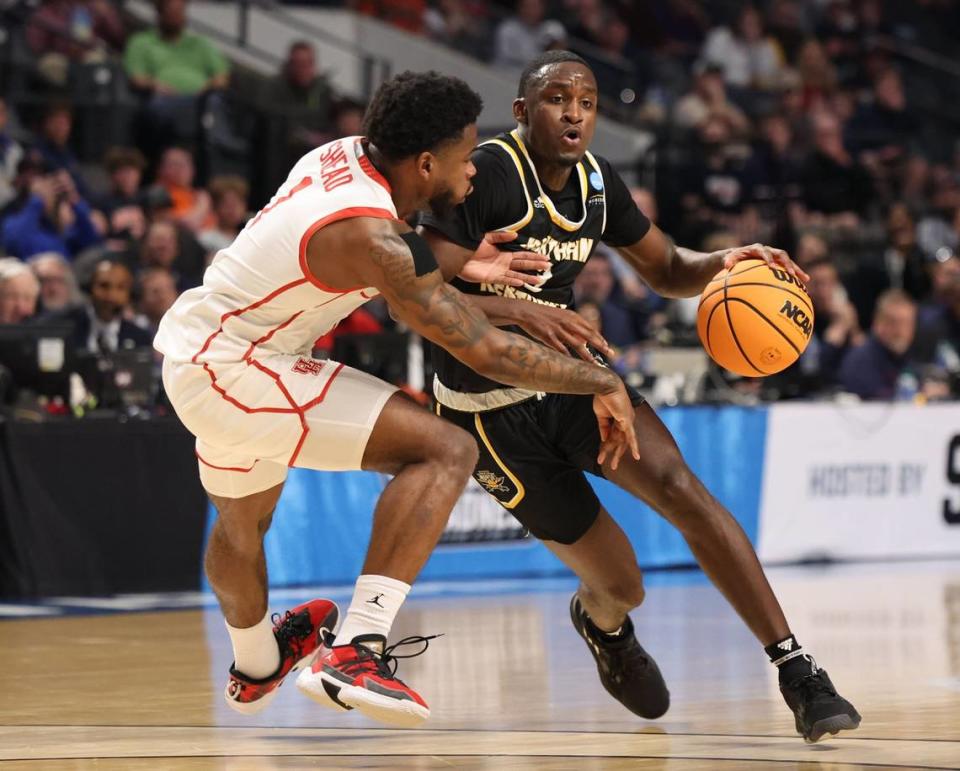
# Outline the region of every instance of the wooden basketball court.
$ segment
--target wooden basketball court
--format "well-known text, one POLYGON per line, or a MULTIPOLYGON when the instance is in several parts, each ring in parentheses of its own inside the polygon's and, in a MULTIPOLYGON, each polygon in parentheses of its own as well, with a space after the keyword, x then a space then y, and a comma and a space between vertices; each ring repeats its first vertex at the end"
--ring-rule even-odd
MULTIPOLYGON (((960 768, 960 562, 942 562, 773 570, 770 574, 797 635, 863 715, 861 730, 808 747, 797 735, 762 651, 714 589, 697 574, 648 575, 648 601, 634 616, 639 638, 657 659, 672 690, 673 706, 663 719, 648 723, 630 715, 603 692, 587 649, 573 631, 566 612, 573 581, 421 586, 402 613, 392 635, 445 633, 423 657, 400 662, 400 675, 423 694, 434 712, 425 729, 380 729, 359 716, 327 712, 298 693, 290 678, 269 710, 248 719, 229 711, 220 696, 230 658, 228 638, 215 608, 116 613, 117 605, 136 608, 194 602, 195 598, 122 598, 116 602, 62 600, 43 606, 1 606, 0 613, 17 616, 0 621, 0 766, 4 769, 245 769, 356 768, 413 769, 749 769, 960 768), (85 615, 61 614, 65 607, 85 615)), ((307 596, 300 590, 275 593, 272 608, 279 611, 307 596)))

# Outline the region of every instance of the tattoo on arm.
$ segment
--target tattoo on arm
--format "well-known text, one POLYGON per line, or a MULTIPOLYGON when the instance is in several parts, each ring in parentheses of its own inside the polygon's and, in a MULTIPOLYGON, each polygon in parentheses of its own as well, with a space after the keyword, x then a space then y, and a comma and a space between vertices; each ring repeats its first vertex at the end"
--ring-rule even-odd
POLYGON ((417 278, 409 251, 401 239, 388 235, 370 249, 370 258, 383 275, 379 287, 393 307, 419 332, 486 376, 509 385, 552 392, 586 394, 609 393, 619 388, 619 378, 607 368, 561 354, 524 337, 499 330, 491 326, 485 315, 464 295, 444 282, 437 271, 417 278))
POLYGON ((462 301, 462 295, 441 280, 437 272, 417 278, 407 245, 397 237, 388 237, 372 247, 370 255, 374 263, 381 269, 390 299, 427 326, 436 327, 444 339, 444 346, 462 347, 472 345, 483 336, 488 326, 485 316, 477 309, 462 301))

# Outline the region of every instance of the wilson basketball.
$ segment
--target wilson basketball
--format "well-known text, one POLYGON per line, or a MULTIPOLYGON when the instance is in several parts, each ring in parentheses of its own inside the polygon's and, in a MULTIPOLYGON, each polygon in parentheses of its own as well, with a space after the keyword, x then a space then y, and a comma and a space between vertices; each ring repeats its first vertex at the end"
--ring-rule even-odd
POLYGON ((722 367, 743 376, 761 377, 778 373, 793 364, 805 349, 813 332, 814 312, 811 300, 802 283, 784 270, 770 267, 763 260, 742 260, 730 270, 722 270, 705 287, 700 300, 697 326, 700 339, 709 356, 722 367))

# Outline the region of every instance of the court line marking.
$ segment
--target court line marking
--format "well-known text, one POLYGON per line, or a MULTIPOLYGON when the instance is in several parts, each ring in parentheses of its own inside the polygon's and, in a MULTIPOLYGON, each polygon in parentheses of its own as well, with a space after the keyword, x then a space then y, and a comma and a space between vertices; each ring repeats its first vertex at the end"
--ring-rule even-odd
MULTIPOLYGON (((729 763, 791 764, 795 767, 812 766, 819 768, 827 761, 832 766, 874 767, 879 768, 907 768, 919 771, 955 771, 956 767, 942 766, 909 765, 853 761, 783 760, 762 758, 735 758, 673 755, 669 756, 655 755, 583 755, 569 756, 538 754, 511 755, 503 754, 472 755, 429 753, 393 753, 389 755, 351 754, 339 753, 335 755, 316 755, 304 754, 279 756, 287 759, 328 757, 333 758, 374 758, 387 761, 391 758, 459 758, 466 759, 503 758, 516 759, 520 758, 566 760, 666 760, 717 761, 729 763)), ((122 760, 206 759, 239 759, 278 758, 276 754, 241 755, 225 754, 205 755, 152 755, 70 756, 0 760, 0 766, 10 763, 40 763, 52 761, 122 760)), ((375 765, 366 768, 388 768, 375 765)))
MULTIPOLYGON (((286 741, 286 746, 275 746, 272 757, 331 757, 360 755, 371 758, 404 757, 482 757, 574 759, 584 757, 731 761, 781 763, 810 763, 817 754, 834 765, 897 768, 957 769, 952 752, 947 756, 940 747, 930 758, 923 746, 935 746, 922 740, 900 740, 900 754, 911 758, 909 762, 887 759, 879 741, 872 748, 852 741, 806 747, 793 738, 767 737, 768 746, 737 746, 737 736, 711 734, 687 736, 658 733, 635 733, 615 735, 622 746, 611 746, 609 755, 589 751, 594 748, 577 743, 579 737, 589 732, 525 731, 529 741, 510 753, 498 751, 496 736, 500 731, 455 729, 411 732, 398 729, 272 728, 258 735, 259 729, 236 726, 210 728, 193 726, 174 728, 153 725, 145 737, 141 726, 67 726, 75 730, 53 742, 41 734, 2 759, 7 760, 104 759, 182 757, 260 757, 256 743, 286 741), (362 753, 343 752, 352 743, 369 739, 373 742, 384 741, 379 752, 372 746, 362 753), (463 744, 446 749, 447 732, 455 730, 462 736, 463 744), (137 753, 146 740, 157 750, 151 756, 137 753), (235 751, 225 753, 218 745, 225 741, 239 742, 235 751), (670 748, 671 739, 692 738, 689 745, 670 748), (185 756, 175 751, 185 742, 197 751, 185 756), (404 740, 419 741, 419 746, 406 752, 403 747, 404 740), (696 743, 701 737, 720 739, 720 746, 710 746, 708 741, 696 743), (236 739, 228 737, 239 729, 250 734, 236 739), (130 733, 134 731, 138 746, 130 746, 130 733), (922 767, 911 759, 928 756, 922 767), (568 740, 551 743, 553 735, 568 740), (543 748, 530 746, 530 742, 543 742, 543 748), (42 743, 47 743, 49 755, 43 754, 42 743), (97 736, 97 729, 104 729, 107 736, 97 736), (868 757, 857 757, 861 747, 868 757)), ((592 732, 598 741, 610 742, 611 734, 592 732)), ((64 727, 44 726, 41 731, 64 727)))
MULTIPOLYGON (((356 726, 307 726, 273 725, 161 724, 132 724, 120 723, 104 724, 70 723, 34 724, 8 723, 0 724, 0 728, 110 728, 169 729, 263 730, 267 731, 320 729, 350 732, 363 732, 374 731, 405 735, 410 733, 410 729, 375 726, 366 727, 356 726)), ((443 732, 494 733, 523 733, 601 735, 629 737, 664 736, 678 736, 708 738, 782 739, 795 739, 802 743, 801 734, 770 734, 704 733, 658 730, 612 731, 608 730, 512 728, 494 729, 446 727, 430 727, 422 730, 437 733, 443 732)), ((960 739, 895 737, 872 737, 844 732, 843 734, 823 741, 918 742, 960 744, 960 739)))
MULTIPOLYGON (((675 753, 669 750, 656 752, 645 746, 647 740, 669 740, 672 735, 661 733, 633 733, 612 735, 630 745, 630 739, 640 742, 635 755, 615 751, 609 754, 570 752, 569 748, 560 746, 552 753, 550 746, 512 752, 497 752, 495 747, 491 747, 492 753, 484 752, 482 738, 487 738, 501 732, 460 730, 461 737, 468 741, 481 739, 481 743, 474 752, 456 752, 449 757, 537 758, 576 759, 587 757, 644 760, 665 759, 780 764, 787 762, 808 764, 815 762, 814 757, 826 753, 831 756, 840 750, 845 757, 829 757, 830 763, 838 767, 913 768, 934 770, 947 769, 959 769, 960 765, 938 765, 949 759, 931 759, 935 765, 928 763, 920 765, 911 759, 909 762, 856 756, 865 739, 804 747, 793 737, 741 737, 722 734, 673 734, 674 738, 712 738, 736 742, 738 738, 765 738, 771 741, 769 748, 753 747, 759 751, 759 757, 726 753, 720 748, 705 747, 706 752, 689 752, 694 748, 677 747, 675 753), (783 750, 795 757, 782 757, 783 750), (768 753, 782 756, 770 757, 768 753)), ((411 733, 402 729, 331 729, 327 728, 303 729, 284 727, 267 728, 266 735, 247 737, 256 741, 287 740, 293 744, 284 750, 278 747, 270 756, 299 757, 324 757, 355 756, 386 759, 390 757, 418 758, 429 757, 448 757, 442 746, 444 734, 455 729, 415 732, 411 733), (380 735, 388 742, 394 742, 402 736, 417 737, 429 746, 430 734, 439 745, 431 749, 421 746, 414 751, 406 752, 401 748, 393 749, 389 745, 380 752, 355 753, 346 751, 340 740, 350 744, 365 738, 362 734, 380 735), (310 752, 316 741, 326 739, 332 742, 327 750, 314 755, 310 752), (301 748, 297 743, 308 745, 301 748), (333 749, 339 744, 340 750, 333 749)), ((161 758, 228 757, 232 758, 265 757, 254 748, 252 753, 239 752, 219 753, 214 736, 203 752, 203 742, 197 745, 200 751, 187 755, 167 751, 164 745, 171 737, 157 738, 156 753, 150 755, 136 754, 136 747, 124 746, 122 737, 90 737, 80 743, 95 742, 100 746, 77 747, 78 751, 63 755, 63 750, 54 743, 49 747, 50 755, 41 757, 29 752, 24 755, 8 756, 3 760, 47 760, 53 762, 68 760, 117 760, 125 758, 161 758)), ((252 732, 262 730, 238 726, 220 726, 213 728, 190 726, 175 728, 168 726, 149 726, 153 731, 190 733, 201 732, 227 735, 238 730, 252 732)), ((611 736, 611 732, 525 731, 528 736, 542 740, 551 735, 566 735, 570 738, 591 733, 598 739, 611 736)), ((115 729, 125 733, 136 730, 143 731, 143 726, 89 726, 66 726, 76 729, 115 729)), ((924 740, 899 740, 901 744, 914 746, 913 757, 917 757, 918 745, 924 745, 924 740)), ((38 728, 54 730, 65 726, 44 726, 38 728)), ((153 736, 141 736, 140 741, 152 741, 153 736)), ((902 751, 909 752, 908 747, 901 747, 902 751)), ((879 746, 873 746, 874 751, 879 751, 879 746)))
POLYGON ((62 611, 58 607, 54 606, 31 604, 18 605, 14 604, 0 604, 0 618, 23 619, 28 618, 47 617, 61 615, 62 611))

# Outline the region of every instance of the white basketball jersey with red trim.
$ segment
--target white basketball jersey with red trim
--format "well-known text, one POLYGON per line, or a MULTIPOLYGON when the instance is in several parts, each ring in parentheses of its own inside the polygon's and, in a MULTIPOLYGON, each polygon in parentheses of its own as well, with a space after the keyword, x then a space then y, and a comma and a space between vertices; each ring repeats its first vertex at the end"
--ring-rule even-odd
POLYGON ((326 225, 339 220, 359 216, 397 219, 397 214, 387 181, 376 171, 363 150, 359 137, 347 137, 324 145, 302 157, 268 205, 249 221, 233 243, 219 252, 205 272, 203 284, 182 294, 162 319, 153 346, 171 361, 214 362, 238 362, 249 359, 256 348, 262 352, 309 355, 313 342, 378 292, 365 286, 343 291, 325 286, 309 272, 305 252, 311 236, 326 225))

